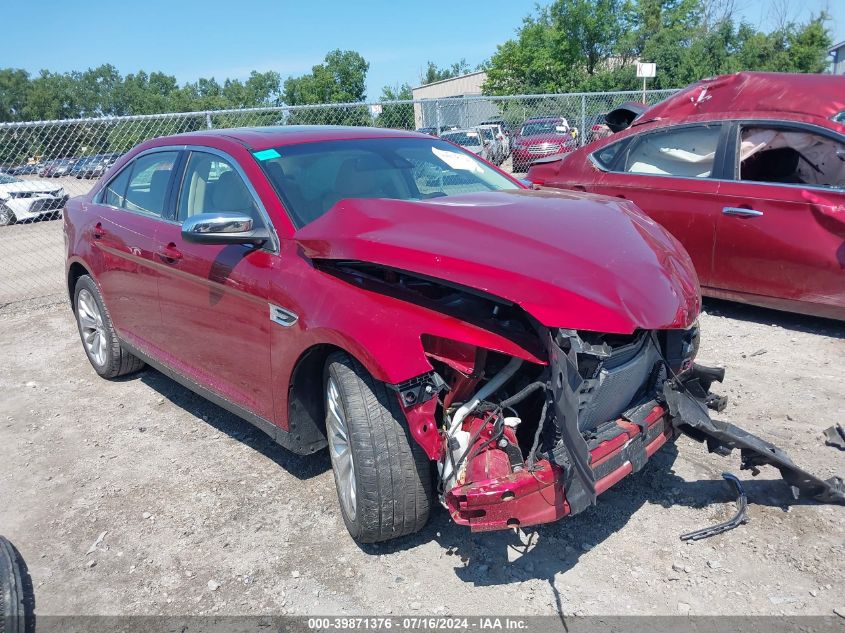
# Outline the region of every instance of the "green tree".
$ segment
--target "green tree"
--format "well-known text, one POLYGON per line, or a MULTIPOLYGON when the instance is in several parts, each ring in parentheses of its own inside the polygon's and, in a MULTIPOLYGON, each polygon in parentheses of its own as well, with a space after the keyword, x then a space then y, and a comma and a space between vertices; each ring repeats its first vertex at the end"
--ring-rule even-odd
POLYGON ((20 119, 26 107, 30 79, 28 73, 21 69, 4 68, 0 70, 0 122, 14 121, 20 119))
POLYGON ((441 68, 431 61, 427 62, 425 70, 420 75, 420 85, 426 85, 436 82, 470 73, 472 70, 464 58, 450 66, 441 68))
MULTIPOLYGON (((400 104, 386 104, 382 106, 382 110, 375 120, 375 126, 400 129, 415 129, 414 108, 412 103, 402 103, 400 104)), ((409 101, 413 99, 412 89, 410 85, 406 83, 401 85, 383 87, 380 101, 384 102, 405 100, 409 101)))
MULTIPOLYGON (((324 63, 315 65, 310 73, 297 77, 291 77, 284 82, 282 96, 284 103, 291 106, 321 104, 362 102, 365 97, 366 74, 369 68, 368 63, 358 52, 335 50, 326 55, 324 63)), ((353 107, 342 108, 318 108, 292 111, 288 119, 288 123, 364 125, 370 123, 370 115, 366 107, 353 107)))
POLYGON ((822 72, 827 64, 827 50, 830 45, 827 15, 823 13, 803 24, 790 24, 766 34, 744 23, 736 24, 729 12, 716 16, 711 3, 703 0, 556 0, 525 19, 515 38, 500 45, 488 64, 485 91, 492 94, 511 94, 636 89, 640 85, 635 76, 633 61, 638 60, 656 62, 658 70, 657 77, 649 82, 652 88, 677 88, 709 76, 745 70, 765 70, 787 72, 822 72))

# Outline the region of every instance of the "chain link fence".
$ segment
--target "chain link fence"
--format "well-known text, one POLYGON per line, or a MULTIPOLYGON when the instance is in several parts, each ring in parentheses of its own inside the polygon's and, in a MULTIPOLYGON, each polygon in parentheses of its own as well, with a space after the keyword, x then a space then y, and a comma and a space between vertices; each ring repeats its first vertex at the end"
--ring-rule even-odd
MULTIPOLYGON (((643 101, 643 92, 618 92, 496 97, 479 96, 388 102, 279 107, 90 119, 0 124, 0 307, 19 301, 63 295, 64 246, 60 219, 63 206, 70 197, 87 194, 104 172, 124 153, 148 138, 207 129, 306 124, 368 126, 419 130, 447 137, 456 129, 472 129, 485 122, 496 121, 507 134, 497 143, 497 151, 486 156, 507 171, 524 170, 528 164, 514 164, 511 142, 526 120, 539 118, 562 119, 572 139, 566 148, 590 142, 601 130, 604 114, 625 101, 643 101)), ((669 96, 674 91, 651 91, 645 95, 650 105, 669 96)))

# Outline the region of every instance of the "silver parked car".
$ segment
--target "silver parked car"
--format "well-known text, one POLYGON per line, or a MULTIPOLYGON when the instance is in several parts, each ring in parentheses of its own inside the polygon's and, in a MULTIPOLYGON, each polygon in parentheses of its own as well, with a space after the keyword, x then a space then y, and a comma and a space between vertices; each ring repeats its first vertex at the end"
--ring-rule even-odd
POLYGON ((461 146, 482 158, 490 162, 494 162, 495 147, 483 137, 482 132, 476 129, 459 129, 446 132, 442 132, 440 137, 445 140, 461 146))
POLYGON ((504 161, 510 154, 510 139, 500 124, 496 124, 490 123, 486 124, 482 123, 478 128, 487 129, 491 130, 500 147, 501 153, 501 160, 504 161))

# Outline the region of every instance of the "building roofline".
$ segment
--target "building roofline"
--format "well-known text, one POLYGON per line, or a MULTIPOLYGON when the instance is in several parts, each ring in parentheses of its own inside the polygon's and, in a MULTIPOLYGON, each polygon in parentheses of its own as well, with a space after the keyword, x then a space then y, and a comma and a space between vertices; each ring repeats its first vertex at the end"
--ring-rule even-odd
POLYGON ((449 82, 468 77, 484 73, 487 71, 484 70, 474 71, 474 72, 449 78, 426 84, 423 84, 412 88, 412 90, 415 90, 444 83, 449 82))
POLYGON ((845 48, 845 40, 844 40, 836 44, 830 48, 828 52, 832 53, 840 49, 845 48))

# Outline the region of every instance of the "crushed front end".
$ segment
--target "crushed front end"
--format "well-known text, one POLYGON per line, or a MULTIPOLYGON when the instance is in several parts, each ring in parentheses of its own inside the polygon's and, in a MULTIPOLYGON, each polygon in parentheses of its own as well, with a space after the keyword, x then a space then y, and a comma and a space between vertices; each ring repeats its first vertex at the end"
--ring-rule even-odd
POLYGON ((636 331, 633 336, 544 328, 547 364, 538 364, 442 340, 425 340, 425 347, 435 369, 430 378, 414 388, 410 401, 403 399, 412 427, 423 417, 434 416, 439 422, 436 448, 441 499, 455 521, 479 532, 540 524, 581 512, 596 502, 597 496, 631 473, 638 472, 659 448, 681 431, 706 442, 712 451, 727 455, 733 447, 741 449, 743 469, 770 463, 779 469, 794 491, 827 502, 845 502, 845 490, 840 479, 823 481, 795 467, 782 451, 732 425, 711 420, 707 410, 724 408, 725 400, 710 393, 710 383, 723 378, 723 371, 694 364, 699 335, 698 324, 684 330, 636 331))

